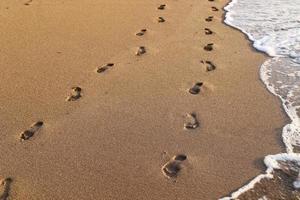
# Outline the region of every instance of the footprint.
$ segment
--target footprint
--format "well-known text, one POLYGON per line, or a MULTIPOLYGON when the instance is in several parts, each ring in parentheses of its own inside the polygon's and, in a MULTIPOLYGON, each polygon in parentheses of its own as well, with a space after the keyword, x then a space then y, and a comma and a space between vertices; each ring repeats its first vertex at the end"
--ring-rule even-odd
POLYGON ((215 0, 209 0, 207 1, 213 2, 215 0))
POLYGON ((162 171, 165 177, 166 176, 168 178, 175 178, 179 175, 178 174, 182 168, 182 162, 186 160, 187 158, 187 156, 183 154, 180 154, 175 156, 162 167, 162 171))
POLYGON ((147 29, 141 29, 140 32, 136 33, 137 36, 143 36, 147 31, 147 29))
POLYGON ((146 48, 144 46, 140 46, 137 51, 136 54, 138 56, 140 56, 146 53, 146 48))
POLYGON ((216 68, 215 64, 210 61, 201 61, 201 63, 206 64, 206 70, 208 71, 212 71, 216 69, 216 68))
POLYGON ((213 49, 213 45, 215 44, 212 43, 207 44, 204 48, 204 50, 208 51, 212 51, 213 49))
POLYGON ((205 33, 206 35, 210 35, 213 34, 213 30, 212 32, 209 28, 205 28, 205 33))
POLYGON ((219 11, 219 9, 213 6, 212 8, 211 6, 212 10, 213 11, 219 11))
POLYGON ((11 178, 7 178, 1 181, 1 184, 3 188, 2 190, 1 188, 2 194, 0 194, 0 200, 8 200, 10 189, 12 181, 12 179, 11 178))
POLYGON ((205 21, 210 22, 213 20, 213 16, 210 16, 206 18, 205 21))
POLYGON ((157 9, 162 10, 164 10, 166 6, 165 4, 161 4, 157 9))
POLYGON ((81 93, 82 89, 79 87, 73 87, 72 90, 71 94, 66 98, 66 101, 75 101, 82 97, 81 93))
POLYGON ((203 82, 198 82, 196 83, 195 83, 193 87, 189 89, 189 93, 195 95, 200 93, 201 89, 202 85, 203 87, 203 82))
POLYGON ((184 128, 189 130, 190 129, 195 129, 199 127, 199 123, 198 121, 195 113, 190 113, 186 114, 185 122, 184 124, 184 128))
POLYGON ((158 17, 158 22, 161 23, 165 22, 166 20, 162 17, 158 17))
POLYGON ((109 69, 110 68, 114 66, 114 64, 113 63, 109 63, 103 66, 99 67, 98 67, 96 71, 98 72, 96 73, 102 73, 109 69))
MULTIPOLYGON (((43 125, 44 123, 41 121, 39 121, 31 125, 31 127, 27 130, 25 130, 25 131, 21 133, 20 138, 23 141, 28 140, 32 137, 33 137, 36 132, 40 130, 40 129, 43 125)), ((1 197, 0 199, 1 200, 1 197)))
MULTIPOLYGON (((24 4, 24 5, 29 6, 32 2, 34 0, 29 0, 25 3, 24 4)), ((1 199, 0 198, 0 200, 1 200, 1 199)))

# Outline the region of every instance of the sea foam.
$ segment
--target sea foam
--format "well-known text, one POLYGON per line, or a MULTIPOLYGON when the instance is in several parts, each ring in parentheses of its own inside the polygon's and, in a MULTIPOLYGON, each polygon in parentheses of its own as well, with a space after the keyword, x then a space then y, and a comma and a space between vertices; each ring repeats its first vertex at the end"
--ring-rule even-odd
MULTIPOLYGON (((260 72, 261 79, 265 84, 269 91, 280 98, 284 109, 291 120, 289 124, 285 125, 282 131, 282 135, 283 141, 286 147, 286 153, 274 155, 269 155, 265 157, 264 161, 267 168, 266 173, 258 176, 249 183, 227 197, 221 199, 228 200, 237 198, 241 194, 254 187, 255 183, 259 182, 262 178, 272 178, 272 173, 274 169, 280 169, 279 161, 292 161, 300 164, 300 154, 295 150, 300 147, 300 0, 233 0, 224 8, 226 12, 225 19, 225 23, 240 30, 247 35, 249 39, 253 42, 253 46, 258 50, 267 53, 271 58, 266 61, 261 67, 260 72)), ((295 180, 294 187, 300 187, 300 180, 295 180)))

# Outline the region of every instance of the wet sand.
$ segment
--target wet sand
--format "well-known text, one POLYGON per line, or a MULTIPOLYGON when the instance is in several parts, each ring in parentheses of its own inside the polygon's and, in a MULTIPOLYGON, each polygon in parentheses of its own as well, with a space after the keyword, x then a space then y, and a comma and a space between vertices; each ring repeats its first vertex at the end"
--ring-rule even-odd
POLYGON ((262 160, 265 155, 284 151, 280 136, 282 127, 287 119, 280 108, 280 102, 266 90, 259 78, 258 69, 267 57, 254 50, 243 34, 223 24, 223 8, 227 1, 218 0, 212 1, 153 0, 137 1, 98 0, 34 1, 5 0, 0 2, 0 62, 1 76, 0 81, 1 129, 0 148, 1 152, 0 167, 0 178, 4 179, 0 192, 12 199, 22 200, 67 199, 139 199, 217 199, 234 191, 265 170, 262 160), (164 3, 163 9, 157 9, 164 3))
POLYGON ((294 188, 293 183, 297 175, 292 175, 281 170, 276 170, 272 173, 273 177, 274 178, 265 178, 256 183, 253 188, 250 189, 238 196, 237 200, 256 200, 260 199, 265 200, 296 200, 300 198, 300 194, 299 190, 294 188))

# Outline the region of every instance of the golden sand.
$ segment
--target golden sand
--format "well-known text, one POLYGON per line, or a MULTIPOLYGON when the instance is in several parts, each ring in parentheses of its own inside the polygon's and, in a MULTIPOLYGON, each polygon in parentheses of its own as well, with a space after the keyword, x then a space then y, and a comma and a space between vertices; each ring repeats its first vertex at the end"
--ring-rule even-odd
POLYGON ((269 93, 259 79, 258 69, 266 57, 254 50, 244 36, 238 31, 224 25, 222 8, 228 2, 224 0, 207 1, 159 0, 30 0, 0 0, 0 83, 1 94, 0 178, 11 177, 12 181, 9 187, 9 198, 16 200, 88 199, 115 200, 145 200, 156 199, 209 200, 228 195, 264 170, 262 159, 265 155, 281 152, 280 130, 286 119, 280 108, 280 102, 269 93), (175 177, 169 178, 162 173, 162 167, 178 154, 184 154, 187 158, 179 164, 175 177), (20 140, 23 131, 32 136, 26 140, 20 140), (42 127, 34 126, 37 121, 43 121, 42 127), (195 86, 195 95, 189 92, 195 86), (192 113, 196 118, 187 119, 192 113), (164 3, 163 9, 157 9, 164 3))

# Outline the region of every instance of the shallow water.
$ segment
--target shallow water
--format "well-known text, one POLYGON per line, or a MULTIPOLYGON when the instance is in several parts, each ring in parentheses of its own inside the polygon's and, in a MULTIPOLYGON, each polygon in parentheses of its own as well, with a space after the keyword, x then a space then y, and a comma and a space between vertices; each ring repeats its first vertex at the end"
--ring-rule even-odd
POLYGON ((231 199, 253 187, 254 184, 262 178, 271 177, 272 170, 280 168, 277 161, 286 160, 295 160, 300 161, 300 156, 298 153, 300 145, 300 0, 234 0, 225 8, 226 12, 225 23, 238 29, 245 33, 253 43, 253 46, 258 50, 267 53, 271 58, 266 61, 261 67, 260 74, 262 80, 270 91, 281 99, 284 108, 291 120, 291 123, 286 125, 282 131, 282 137, 286 147, 286 153, 275 155, 268 155, 265 159, 265 163, 268 169, 266 174, 257 177, 251 182, 236 192, 229 198, 224 199, 231 199))

